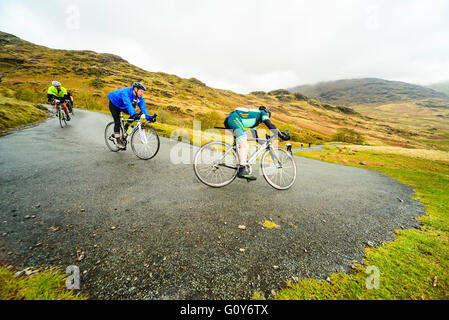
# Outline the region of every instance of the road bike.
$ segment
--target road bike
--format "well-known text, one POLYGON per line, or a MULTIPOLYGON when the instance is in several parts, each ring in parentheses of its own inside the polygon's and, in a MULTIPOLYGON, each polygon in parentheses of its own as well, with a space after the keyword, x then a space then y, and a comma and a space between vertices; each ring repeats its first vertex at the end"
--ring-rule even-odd
MULTIPOLYGON (((216 188, 224 187, 230 184, 236 179, 239 168, 239 147, 234 136, 234 142, 232 146, 226 142, 220 141, 213 141, 206 144, 201 147, 196 154, 194 160, 194 171, 197 177, 200 181, 208 186, 216 188)), ((251 174, 259 156, 260 156, 261 172, 268 184, 274 188, 280 190, 286 190, 292 187, 296 180, 296 164, 294 159, 290 152, 283 148, 273 146, 273 141, 278 135, 266 135, 266 139, 257 138, 253 139, 248 139, 248 141, 256 141, 258 144, 256 149, 249 159, 248 162, 251 174)), ((289 143, 286 147, 291 150, 291 146, 289 143)), ((219 130, 225 128, 215 128, 219 130)))
MULTIPOLYGON (((56 109, 57 117, 59 118, 59 122, 62 129, 63 128, 67 125, 67 118, 65 112, 62 107, 62 104, 65 102, 58 99, 55 100, 56 104, 56 109)), ((73 115, 74 115, 73 111, 73 107, 69 107, 69 105, 67 102, 67 106, 69 110, 69 112, 73 115)))
MULTIPOLYGON (((125 151, 128 144, 130 144, 134 153, 139 159, 146 160, 150 160, 156 156, 160 147, 160 140, 157 133, 146 120, 144 114, 140 114, 139 120, 131 119, 124 119, 122 113, 120 113, 120 137, 125 147, 124 149, 117 147, 114 130, 114 122, 109 123, 106 127, 104 135, 106 144, 111 151, 114 152, 125 151)), ((153 115, 153 122, 156 122, 157 115, 153 115)))

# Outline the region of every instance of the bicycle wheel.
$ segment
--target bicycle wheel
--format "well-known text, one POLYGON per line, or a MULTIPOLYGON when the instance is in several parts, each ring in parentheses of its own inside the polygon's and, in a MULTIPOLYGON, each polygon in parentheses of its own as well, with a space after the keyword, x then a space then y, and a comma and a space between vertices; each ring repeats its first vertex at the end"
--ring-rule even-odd
MULTIPOLYGON (((116 145, 115 139, 114 126, 114 122, 110 122, 106 127, 104 135, 105 140, 106 144, 111 151, 113 152, 117 152, 121 149, 116 145)), ((123 136, 123 130, 124 129, 120 128, 121 136, 123 136)))
POLYGON ((142 126, 133 132, 131 139, 131 147, 135 155, 139 158, 143 160, 149 160, 155 157, 159 151, 160 145, 160 140, 158 135, 156 131, 151 126, 147 125, 140 125, 142 126))
POLYGON ((266 181, 273 187, 279 190, 287 190, 295 183, 296 179, 296 165, 294 159, 285 149, 272 147, 264 153, 261 162, 261 167, 262 173, 266 181))
POLYGON ((67 125, 66 119, 64 113, 59 106, 58 111, 58 116, 61 128, 65 128, 63 127, 67 125))
POLYGON ((205 144, 196 154, 194 160, 194 171, 199 180, 203 183, 211 187, 220 188, 230 184, 235 180, 238 172, 238 163, 239 163, 237 155, 233 147, 228 144, 223 142, 216 141, 205 144))

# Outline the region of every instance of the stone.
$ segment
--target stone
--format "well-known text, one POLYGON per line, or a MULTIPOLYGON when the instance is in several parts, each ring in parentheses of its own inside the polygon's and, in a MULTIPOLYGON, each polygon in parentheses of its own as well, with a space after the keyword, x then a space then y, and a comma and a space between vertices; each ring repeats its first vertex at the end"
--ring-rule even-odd
POLYGON ((23 271, 19 271, 14 274, 14 278, 16 278, 21 277, 24 273, 25 275, 25 271, 21 270, 23 271))

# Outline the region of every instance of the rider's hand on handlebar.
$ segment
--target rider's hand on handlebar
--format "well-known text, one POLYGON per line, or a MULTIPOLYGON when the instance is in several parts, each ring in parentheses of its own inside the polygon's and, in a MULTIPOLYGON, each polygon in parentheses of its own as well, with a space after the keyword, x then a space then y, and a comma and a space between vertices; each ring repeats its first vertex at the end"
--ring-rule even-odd
POLYGON ((157 114, 153 115, 155 116, 146 116, 146 120, 151 123, 156 122, 157 114))
POLYGON ((289 131, 285 131, 287 132, 279 132, 279 137, 282 139, 280 140, 286 141, 290 140, 290 136, 289 131))

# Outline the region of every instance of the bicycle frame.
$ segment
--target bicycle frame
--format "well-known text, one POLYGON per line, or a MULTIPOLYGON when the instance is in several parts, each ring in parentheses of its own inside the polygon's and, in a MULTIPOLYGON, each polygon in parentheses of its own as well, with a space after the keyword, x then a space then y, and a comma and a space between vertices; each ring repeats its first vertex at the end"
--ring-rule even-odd
POLYGON ((124 139, 127 140, 128 138, 129 137, 133 135, 135 131, 139 130, 141 134, 140 133, 141 140, 143 144, 147 144, 148 142, 146 135, 142 134, 142 122, 140 118, 137 122, 137 124, 129 134, 125 131, 125 122, 128 122, 130 126, 133 122, 136 122, 136 120, 132 119, 127 119, 125 120, 122 113, 120 113, 121 126, 123 131, 124 139))
MULTIPOLYGON (((256 161, 258 157, 264 153, 268 148, 272 157, 276 162, 276 166, 281 167, 280 160, 277 155, 272 149, 272 140, 274 139, 275 135, 270 136, 266 134, 266 139, 262 139, 258 138, 248 139, 249 142, 254 141, 261 145, 257 146, 258 150, 250 157, 247 162, 250 166, 257 162, 256 161), (261 141, 265 142, 262 144, 258 143, 261 141)), ((225 158, 231 151, 235 147, 238 158, 239 156, 240 150, 239 146, 234 137, 234 143, 232 147, 227 150, 223 156, 219 161, 223 161, 225 158)), ((220 165, 229 168, 236 169, 236 168, 228 166, 224 164, 220 165)))
POLYGON ((55 107, 57 116, 60 111, 62 113, 64 118, 65 118, 65 109, 63 107, 63 102, 58 99, 55 99, 54 101, 56 105, 55 107))

